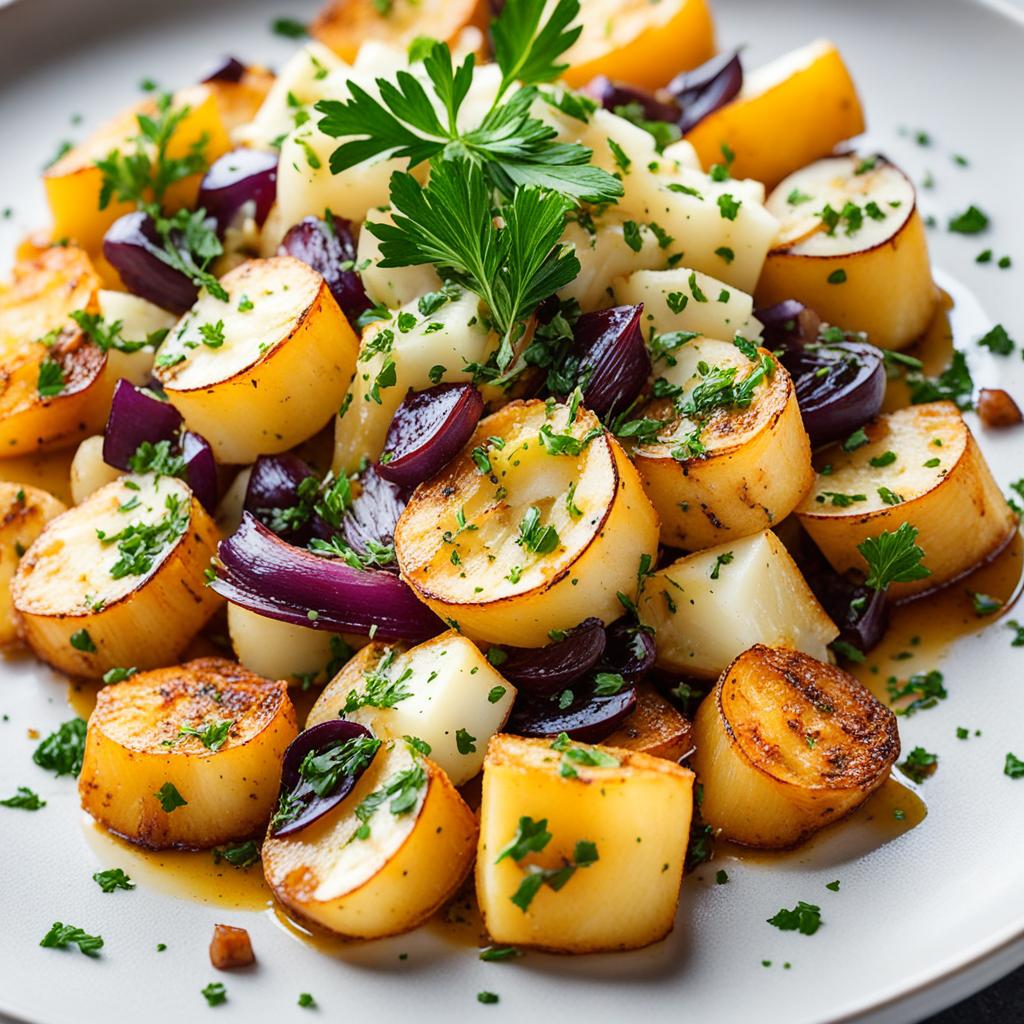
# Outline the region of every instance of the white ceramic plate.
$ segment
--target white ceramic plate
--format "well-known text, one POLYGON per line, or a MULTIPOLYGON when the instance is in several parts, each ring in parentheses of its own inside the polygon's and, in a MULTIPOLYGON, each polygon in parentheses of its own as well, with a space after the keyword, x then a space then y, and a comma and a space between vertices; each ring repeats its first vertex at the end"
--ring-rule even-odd
MULTIPOLYGON (((45 733, 69 716, 66 683, 26 659, 0 663, 0 792, 30 784, 49 802, 37 815, 0 809, 0 1011, 44 1024, 136 1018, 160 1024, 206 1015, 251 1023, 298 1018, 297 994, 308 990, 331 1018, 411 1021, 573 1019, 730 1022, 910 1021, 950 1004, 1024 962, 1024 785, 1001 774, 1006 751, 1024 755, 1024 650, 1011 648, 1009 630, 1000 624, 957 642, 941 659, 950 699, 900 724, 906 750, 919 743, 941 754, 940 770, 922 790, 930 811, 923 824, 882 846, 864 821, 839 828, 806 851, 774 861, 721 859, 686 881, 676 931, 656 948, 628 955, 564 958, 533 954, 512 963, 481 963, 472 924, 453 931, 434 924, 409 936, 324 954, 295 939, 270 912, 230 908, 237 880, 226 878, 227 903, 183 897, 188 886, 209 897, 219 883, 152 871, 91 828, 78 809, 73 781, 55 779, 31 763, 30 727, 45 733), (248 927, 258 956, 256 969, 219 977, 209 966, 206 946, 216 920, 248 927), (38 941, 55 919, 74 923, 106 937, 101 959, 39 948, 38 941), (811 938, 771 928, 764 919, 801 899, 821 905, 825 926, 811 938), (123 865, 140 883, 135 891, 103 895, 91 879, 93 871, 123 865), (208 1011, 199 989, 214 979, 227 982, 228 1004, 208 1011), (481 989, 499 993, 500 1004, 483 1006, 475 998, 481 989), (983 731, 966 742, 954 738, 958 724, 983 731), (715 886, 714 871, 724 865, 731 881, 715 886), (824 887, 840 878, 838 894, 824 887)), ((875 143, 920 180, 929 169, 937 182, 919 201, 940 222, 975 201, 992 215, 992 229, 976 240, 932 231, 933 261, 958 301, 953 320, 957 346, 967 349, 977 382, 1008 386, 1024 399, 1024 362, 992 357, 973 343, 996 320, 1023 342, 1024 206, 1024 137, 1019 129, 1024 20, 1010 8, 965 0, 771 0, 714 0, 723 44, 747 43, 750 65, 823 34, 838 41, 861 88, 875 143), (973 261, 985 247, 1014 256, 1018 266, 1005 272, 973 261), (900 128, 926 129, 934 143, 920 148, 900 128), (951 153, 966 154, 971 167, 954 166, 951 153)), ((311 13, 306 5, 180 0, 164 5, 111 0, 22 0, 0 10, 0 207, 14 207, 13 218, 0 220, 0 261, 6 260, 22 230, 44 221, 37 171, 62 138, 75 138, 132 98, 145 75, 170 85, 191 81, 222 52, 279 63, 291 46, 266 30, 272 15, 311 13)), ((1020 430, 983 438, 983 446, 1003 487, 1024 470, 1020 430)), ((910 667, 934 668, 933 638, 910 667)))

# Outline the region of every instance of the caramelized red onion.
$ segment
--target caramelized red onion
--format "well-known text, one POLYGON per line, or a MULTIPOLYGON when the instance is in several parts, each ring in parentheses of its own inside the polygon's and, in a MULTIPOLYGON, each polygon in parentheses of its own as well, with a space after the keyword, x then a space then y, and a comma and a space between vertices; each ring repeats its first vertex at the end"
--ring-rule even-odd
POLYGON ((245 65, 235 57, 227 55, 200 80, 203 83, 219 82, 235 84, 241 81, 247 70, 245 65))
POLYGON ((241 148, 219 157, 208 169, 201 182, 197 204, 215 219, 220 236, 236 220, 243 208, 252 215, 257 225, 262 226, 276 199, 278 154, 249 148, 241 148))
POLYGON ((627 619, 620 619, 607 628, 607 645, 603 662, 608 671, 622 675, 627 681, 634 682, 638 680, 654 667, 656 651, 654 637, 647 631, 634 625, 627 619))
POLYGON ((558 698, 533 697, 526 695, 518 695, 506 728, 509 732, 528 737, 553 737, 563 732, 575 739, 586 742, 599 742, 613 732, 636 707, 637 697, 635 688, 629 686, 612 695, 599 696, 594 693, 592 685, 587 685, 566 707, 560 708, 558 698))
POLYGON ((443 624, 394 573, 373 569, 354 569, 341 560, 321 558, 307 550, 286 543, 261 524, 251 513, 245 511, 238 531, 218 545, 220 568, 210 587, 230 601, 269 618, 331 632, 371 633, 381 639, 404 639, 418 643, 443 631, 443 624))
MULTIPOLYGON (((278 455, 260 456, 253 465, 246 491, 243 507, 266 525, 270 526, 276 511, 295 507, 298 502, 298 490, 304 479, 317 476, 312 467, 297 455, 287 452, 278 455)), ((274 529, 278 534, 293 543, 305 543, 310 537, 309 522, 298 523, 293 529, 274 529)))
POLYGON ((652 366, 641 328, 643 304, 614 307, 581 315, 573 327, 573 340, 566 369, 578 380, 583 390, 584 405, 602 418, 627 407, 641 392, 652 372, 652 366))
MULTIPOLYGON (((386 547, 393 543, 395 526, 408 501, 409 492, 382 478, 377 472, 375 467, 371 466, 360 477, 360 492, 354 500, 341 521, 341 532, 347 544, 359 553, 366 553, 371 543, 386 547)), ((319 533, 325 539, 329 539, 325 534, 319 533)))
POLYGON ((591 80, 582 90, 603 108, 614 112, 618 107, 639 107, 645 120, 676 123, 680 117, 682 112, 679 106, 671 96, 658 94, 626 83, 614 81, 602 75, 591 80))
POLYGON ((541 648, 502 648, 506 658, 496 665, 500 673, 524 693, 547 697, 560 692, 577 679, 594 668, 604 653, 606 645, 605 629, 600 619, 588 618, 566 633, 564 638, 541 648))
POLYGON ((181 454, 184 460, 184 477, 196 497, 207 510, 212 512, 216 506, 219 494, 219 478, 215 457, 211 446, 203 437, 190 431, 183 431, 180 440, 181 454))
POLYGON ((814 447, 843 438, 878 414, 884 399, 886 380, 883 355, 876 347, 831 328, 823 333, 820 319, 812 310, 795 300, 785 300, 777 305, 756 310, 755 315, 764 326, 764 344, 768 347, 782 350, 781 361, 792 376, 804 425, 814 447), (832 340, 833 334, 843 340, 832 340))
POLYGON ((126 471, 131 469, 131 459, 144 441, 154 444, 175 438, 182 424, 181 414, 171 405, 144 392, 122 377, 115 386, 103 440, 103 461, 112 467, 126 471))
POLYGON ((382 459, 376 467, 377 473, 386 480, 403 487, 412 488, 431 477, 450 462, 472 435, 483 412, 484 402, 476 388, 469 383, 440 384, 419 392, 410 392, 397 409, 387 433, 382 459))
POLYGON ((334 215, 330 222, 309 216, 290 228, 284 237, 278 250, 280 255, 290 255, 310 265, 324 278, 332 294, 347 317, 354 320, 372 305, 366 294, 361 278, 355 268, 356 243, 350 222, 334 215))
POLYGON ((684 135, 706 117, 732 100, 739 92, 743 83, 743 71, 738 50, 720 54, 695 69, 678 74, 667 86, 667 92, 673 96, 681 109, 681 116, 675 121, 684 135))
POLYGON ((105 233, 103 244, 103 255, 117 271, 127 291, 180 316, 190 309, 198 295, 198 288, 189 277, 169 264, 152 220, 148 215, 139 210, 118 218, 105 233))
POLYGON ((337 782, 328 792, 321 795, 302 775, 300 768, 309 755, 322 755, 350 740, 361 738, 372 739, 371 731, 360 725, 340 718, 318 724, 300 733, 286 749, 283 758, 280 792, 281 800, 296 806, 297 815, 278 827, 271 826, 271 834, 277 837, 284 837, 301 831, 333 809, 347 797, 376 755, 376 749, 357 771, 340 775, 337 782))

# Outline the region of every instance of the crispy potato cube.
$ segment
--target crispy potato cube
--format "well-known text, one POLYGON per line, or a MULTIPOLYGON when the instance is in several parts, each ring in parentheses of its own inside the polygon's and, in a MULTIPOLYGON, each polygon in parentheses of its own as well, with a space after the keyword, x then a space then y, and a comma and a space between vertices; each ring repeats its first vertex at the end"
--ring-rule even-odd
POLYGON ((692 805, 693 772, 667 760, 618 748, 570 743, 564 751, 561 742, 501 735, 492 739, 485 761, 476 880, 478 898, 487 930, 496 943, 538 947, 557 952, 580 953, 640 948, 663 938, 673 927, 687 845, 692 805), (520 832, 527 818, 551 834, 543 848, 519 858, 501 855, 520 832), (528 901, 522 887, 539 867, 556 885, 543 881, 528 901), (549 872, 579 864, 557 890, 560 878, 549 872))
POLYGON ((249 966, 255 962, 250 936, 246 929, 222 924, 215 924, 209 949, 211 964, 220 971, 249 966))
POLYGON ((144 673, 101 689, 89 722, 79 792, 83 808, 108 829, 136 844, 155 849, 171 848, 204 849, 252 837, 266 825, 277 799, 283 753, 296 734, 295 714, 284 683, 267 681, 220 657, 204 659, 144 673))

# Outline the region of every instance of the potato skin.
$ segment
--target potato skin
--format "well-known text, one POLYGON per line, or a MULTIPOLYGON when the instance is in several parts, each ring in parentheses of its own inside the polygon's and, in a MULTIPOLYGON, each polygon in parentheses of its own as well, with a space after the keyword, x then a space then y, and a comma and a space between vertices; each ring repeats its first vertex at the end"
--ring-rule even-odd
POLYGON ((44 490, 26 485, 0 481, 0 646, 12 644, 18 639, 10 585, 22 556, 42 531, 46 523, 67 509, 64 504, 44 490))
POLYGON ((615 747, 580 744, 615 757, 618 767, 592 768, 574 764, 576 779, 560 775, 561 754, 552 749, 551 741, 498 735, 489 744, 484 771, 480 837, 476 873, 477 894, 487 931, 495 943, 539 948, 559 953, 587 953, 640 948, 662 939, 673 927, 687 844, 692 804, 693 772, 670 761, 615 747), (514 836, 521 816, 547 820, 552 842, 527 862, 553 868, 571 857, 575 842, 586 839, 597 845, 599 859, 588 867, 578 869, 561 891, 542 886, 525 913, 509 899, 525 875, 522 868, 509 857, 496 864, 498 853, 514 836))
POLYGON ((837 572, 867 569, 856 546, 866 539, 896 529, 905 521, 918 528, 916 543, 925 552, 923 563, 932 574, 920 580, 892 583, 887 593, 895 601, 917 596, 951 583, 1003 549, 1018 529, 1018 519, 1005 500, 973 436, 954 403, 943 401, 913 406, 882 415, 865 427, 870 443, 848 454, 835 445, 820 456, 833 464, 833 475, 819 478, 797 511, 798 519, 837 572), (874 507, 859 502, 843 509, 817 502, 819 491, 843 490, 843 468, 848 465, 861 463, 892 446, 902 457, 885 470, 877 470, 875 483, 889 482, 898 491, 899 483, 885 474, 911 458, 920 463, 925 454, 941 458, 944 465, 922 486, 906 492, 898 505, 881 504, 870 494, 874 507), (938 434, 945 438, 943 447, 931 447, 928 440, 938 434))
POLYGON ((203 575, 221 537, 211 518, 184 484, 170 478, 161 478, 162 493, 179 493, 188 504, 190 525, 181 536, 161 553, 148 574, 134 578, 134 585, 98 608, 86 598, 103 599, 101 593, 82 593, 84 557, 91 566, 93 558, 82 550, 86 543, 96 548, 100 543, 87 534, 98 511, 113 508, 137 495, 120 480, 107 485, 80 505, 51 521, 22 558, 11 587, 20 635, 41 660, 75 677, 98 678, 114 667, 156 668, 173 662, 221 603, 221 598, 204 586, 203 575), (71 637, 84 629, 89 633, 95 651, 81 650, 71 644, 71 637), (77 538, 69 545, 65 538, 77 538))
POLYGON ((690 762, 703 786, 702 818, 725 838, 746 845, 771 849, 792 847, 852 811, 884 782, 901 749, 895 716, 858 681, 838 667, 822 663, 791 649, 756 645, 736 658, 720 678, 715 690, 700 705, 694 723, 695 752, 690 762))
POLYGON ((695 148, 705 169, 722 160, 722 143, 727 144, 736 155, 730 171, 735 178, 754 178, 771 187, 788 174, 833 151, 836 144, 864 132, 864 115, 852 78, 834 44, 822 39, 746 76, 745 87, 735 99, 701 121, 685 137, 695 148))
POLYGON ((79 788, 82 807, 109 830, 138 845, 154 849, 202 849, 248 838, 261 831, 276 805, 283 752, 297 733, 295 715, 284 682, 269 682, 222 658, 203 658, 182 665, 141 674, 102 689, 90 718, 79 788), (197 737, 179 735, 182 726, 199 726, 234 719, 225 744, 214 752, 197 737), (155 794, 169 782, 188 803, 169 812, 164 811, 155 794))

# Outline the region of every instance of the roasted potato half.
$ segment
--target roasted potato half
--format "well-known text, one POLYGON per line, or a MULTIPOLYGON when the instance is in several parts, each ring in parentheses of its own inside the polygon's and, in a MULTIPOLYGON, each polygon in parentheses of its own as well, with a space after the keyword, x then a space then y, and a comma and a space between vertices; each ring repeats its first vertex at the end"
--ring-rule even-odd
POLYGON ((533 647, 545 646, 551 630, 568 629, 590 616, 611 622, 623 613, 617 593, 634 593, 641 556, 655 557, 659 521, 626 454, 588 409, 579 408, 572 423, 568 406, 535 401, 514 401, 482 421, 461 454, 437 475, 417 488, 395 528, 395 548, 402 575, 419 597, 452 626, 477 642, 533 647))
POLYGON ((89 722, 79 788, 82 807, 106 828, 132 842, 150 848, 204 849, 254 836, 264 828, 277 801, 283 752, 297 733, 295 713, 283 682, 270 682, 223 658, 202 658, 182 665, 146 672, 100 690, 89 722))
POLYGON ((18 483, 0 482, 0 646, 9 645, 17 639, 16 623, 12 605, 11 583, 20 560, 48 522, 66 510, 65 505, 49 493, 38 488, 18 483))
POLYGON ((572 86, 581 87, 599 74, 653 89, 662 87, 678 72, 696 67, 715 54, 714 24, 706 0, 667 0, 654 4, 646 0, 587 0, 581 10, 582 34, 562 58, 570 64, 563 77, 572 86))
POLYGON ((414 751, 402 740, 384 744, 351 793, 332 810, 301 831, 279 839, 269 834, 262 847, 263 871, 273 892, 291 914, 345 937, 372 939, 405 932, 419 925, 456 892, 472 866, 478 831, 474 814, 438 766, 414 751), (397 801, 397 793, 414 794, 415 800, 397 801), (375 803, 377 808, 367 817, 366 810, 375 803))
POLYGON ((489 22, 489 6, 486 0, 395 0, 386 7, 372 0, 330 0, 310 26, 311 34, 327 46, 346 62, 353 63, 363 43, 371 40, 386 43, 404 51, 416 37, 425 36, 446 42, 455 50, 464 29, 472 28, 482 35, 489 22))
POLYGON ((668 270, 641 270, 615 279, 612 284, 615 300, 621 304, 644 304, 643 322, 646 334, 652 329, 658 334, 676 331, 687 331, 718 339, 730 339, 738 333, 749 339, 758 339, 763 328, 753 315, 753 300, 750 295, 705 274, 681 267, 668 270))
POLYGON ((890 349, 904 348, 925 332, 936 310, 940 294, 932 279, 924 226, 916 205, 915 189, 904 173, 880 156, 844 155, 821 160, 785 178, 768 198, 768 207, 782 225, 777 243, 768 255, 756 292, 759 306, 795 297, 815 310, 827 322, 849 330, 866 332, 871 343, 890 349))
POLYGON ((112 668, 150 669, 172 663, 218 607, 221 599, 204 585, 203 573, 214 553, 220 536, 211 519, 183 482, 172 477, 126 476, 102 488, 80 504, 50 522, 21 559, 11 587, 21 635, 42 660, 71 675, 96 679, 112 668))
MULTIPOLYGON (((107 158, 113 152, 133 152, 139 131, 137 118, 141 114, 153 116, 157 109, 155 100, 148 99, 124 111, 45 170, 43 182, 53 221, 52 238, 70 239, 92 253, 100 252, 104 234, 116 219, 134 209, 133 205, 114 199, 101 211, 99 201, 104 176, 95 161, 107 158)), ((198 85, 180 91, 175 95, 171 111, 188 110, 177 125, 167 146, 166 155, 171 158, 182 158, 198 144, 209 163, 229 150, 229 141, 213 90, 208 86, 198 85)), ((174 184, 165 193, 164 206, 171 210, 195 204, 201 175, 193 175, 174 184)))
POLYGON ((456 786, 462 785, 480 772, 489 738, 501 730, 510 712, 517 690, 494 669, 472 642, 451 630, 408 650, 399 645, 388 646, 375 641, 362 649, 325 688, 308 716, 306 728, 340 716, 367 726, 376 736, 398 739, 411 735, 429 744, 431 758, 456 786))
POLYGON ((690 762, 703 788, 702 819, 722 836, 735 842, 762 848, 790 848, 857 808, 887 777, 901 749, 895 716, 858 681, 837 666, 826 664, 791 649, 756 645, 736 658, 699 708, 694 722, 695 752, 690 762))
POLYGON ((676 398, 655 398, 642 410, 641 415, 664 424, 653 441, 642 440, 634 446, 634 461, 647 494, 660 515, 662 543, 693 551, 764 530, 793 511, 813 481, 809 440, 803 426, 792 382, 787 372, 762 348, 753 361, 732 343, 699 337, 673 350, 655 367, 669 387, 682 389, 676 398), (750 403, 713 406, 715 388, 725 382, 750 403), (682 410, 696 406, 698 419, 682 410), (756 386, 744 383, 764 376, 756 386))
POLYGON ((647 577, 638 606, 642 622, 656 630, 657 664, 662 668, 704 678, 716 678, 742 652, 756 643, 793 648, 820 660, 828 660, 828 646, 839 632, 812 592, 786 548, 771 531, 767 530, 689 555, 647 577))
POLYGON ((685 137, 696 150, 705 169, 723 160, 722 146, 727 145, 735 156, 730 169, 734 177, 754 178, 771 187, 792 172, 832 152, 838 143, 864 132, 864 114, 851 76, 836 46, 827 40, 817 40, 745 75, 743 87, 735 99, 699 122, 685 137))
POLYGON ((489 744, 484 770, 476 876, 477 895, 487 931, 496 943, 538 947, 555 952, 584 953, 640 948, 662 939, 673 927, 687 845, 692 807, 693 772, 670 761, 621 748, 498 735, 489 744), (526 850, 515 849, 515 841, 527 834, 538 836, 526 850))
POLYGON ((205 291, 159 349, 155 373, 189 428, 207 438, 219 462, 230 464, 251 463, 258 455, 284 451, 316 434, 334 415, 354 372, 358 341, 322 277, 308 265, 289 256, 247 261, 220 280, 229 297, 226 303, 205 291))
POLYGON ((108 369, 107 354, 90 340, 68 316, 75 311, 95 312, 101 280, 86 252, 72 246, 47 249, 15 265, 11 282, 0 289, 0 458, 66 446, 103 428, 116 379, 108 369))
POLYGON ((114 379, 126 378, 139 387, 147 386, 151 379, 156 346, 178 321, 177 316, 139 297, 126 292, 103 289, 98 294, 99 312, 107 323, 117 322, 121 323, 120 336, 127 342, 150 342, 148 346, 130 354, 112 348, 108 353, 108 362, 114 379))
POLYGON ((819 474, 797 512, 801 523, 837 572, 867 569, 857 544, 908 522, 918 529, 916 544, 925 552, 923 562, 932 574, 916 581, 892 583, 889 596, 898 599, 935 589, 958 578, 1001 549, 1017 530, 1018 520, 1001 493, 974 438, 954 403, 942 401, 907 407, 878 417, 863 428, 868 442, 856 446, 837 444, 820 453, 820 463, 831 467, 827 475, 819 474))
POLYGON ((654 687, 648 683, 641 683, 637 688, 637 704, 635 709, 616 731, 603 740, 603 745, 625 749, 677 762, 692 749, 692 723, 679 710, 654 687))
POLYGON ((485 363, 500 342, 496 334, 485 325, 478 298, 470 292, 454 290, 449 300, 439 293, 410 301, 389 320, 372 324, 364 333, 355 367, 355 375, 338 415, 335 428, 334 472, 355 472, 364 459, 376 460, 383 450, 387 432, 395 412, 410 389, 419 391, 439 382, 460 382, 472 380, 472 372, 464 369, 470 363, 485 363), (398 328, 399 321, 407 325, 405 331, 398 328))

